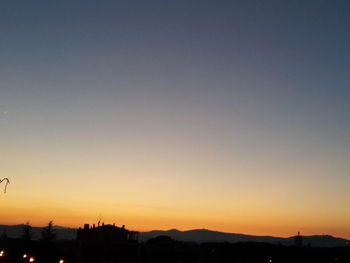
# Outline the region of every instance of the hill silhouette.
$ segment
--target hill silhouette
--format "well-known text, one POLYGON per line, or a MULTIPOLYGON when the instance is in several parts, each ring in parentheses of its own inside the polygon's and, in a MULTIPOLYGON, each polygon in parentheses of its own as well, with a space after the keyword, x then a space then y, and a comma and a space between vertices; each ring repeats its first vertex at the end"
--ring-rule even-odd
MULTIPOLYGON (((0 225, 0 235, 5 232, 7 236, 11 238, 20 238, 23 234, 23 230, 25 226, 24 224, 21 224, 17 225, 0 225)), ((54 225, 53 228, 54 229, 56 234, 57 234, 57 239, 62 240, 71 240, 76 238, 77 233, 77 229, 58 226, 54 225)), ((41 235, 43 227, 36 227, 32 226, 31 229, 32 238, 33 240, 37 240, 41 238, 41 235)))
MULTIPOLYGON (((147 232, 140 232, 140 241, 145 241, 151 238, 159 236, 168 236, 175 240, 187 242, 195 242, 199 243, 210 242, 228 242, 232 243, 243 242, 261 242, 275 244, 280 244, 284 245, 289 246, 294 244, 294 236, 288 237, 287 238, 268 236, 258 236, 241 234, 220 232, 218 231, 213 231, 205 229, 200 229, 185 231, 180 231, 175 229, 171 229, 166 231, 158 230, 147 232)), ((334 237, 330 235, 313 235, 311 236, 303 236, 303 241, 304 245, 309 245, 315 247, 337 247, 350 246, 350 241, 345 239, 341 238, 334 237)))
MULTIPOLYGON (((227 242, 231 243, 244 242, 261 242, 275 244, 281 244, 286 246, 290 246, 294 244, 294 236, 285 238, 281 237, 248 235, 233 233, 228 233, 203 229, 199 229, 184 231, 180 231, 176 229, 166 230, 167 231, 159 230, 155 230, 147 232, 139 232, 139 242, 145 242, 150 239, 160 236, 168 236, 177 241, 202 243, 209 242, 227 242)), ((339 247, 350 246, 350 240, 331 236, 332 235, 314 235, 310 236, 303 236, 303 244, 312 246, 313 247, 339 247)), ((24 223, 19 225, 0 225, 0 234, 6 232, 7 236, 13 238, 19 238, 23 235, 24 223)), ((54 226, 55 231, 58 240, 71 240, 76 238, 77 233, 77 229, 58 226, 54 226)), ((38 240, 41 236, 42 227, 32 227, 31 231, 33 240, 38 240)))

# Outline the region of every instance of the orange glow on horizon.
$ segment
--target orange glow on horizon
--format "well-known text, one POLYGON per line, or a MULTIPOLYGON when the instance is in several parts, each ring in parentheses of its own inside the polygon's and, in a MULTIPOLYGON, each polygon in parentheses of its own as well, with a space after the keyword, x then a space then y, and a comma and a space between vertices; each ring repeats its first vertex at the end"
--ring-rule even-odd
MULTIPOLYGON (((110 177, 107 183, 103 184, 95 177, 85 182, 83 175, 77 172, 78 176, 67 184, 65 180, 57 180, 54 185, 56 189, 64 189, 64 191, 53 191, 52 187, 53 183, 44 179, 34 183, 25 180, 13 182, 14 187, 1 196, 0 211, 0 224, 22 224, 29 221, 32 226, 44 226, 52 219, 55 225, 77 228, 87 223, 92 224, 98 222, 100 217, 102 222, 120 225, 126 225, 128 229, 140 231, 177 229, 181 230, 200 229, 207 229, 225 232, 258 235, 269 235, 285 237, 292 236, 299 231, 305 235, 322 234, 328 234, 339 237, 350 238, 350 230, 348 222, 350 211, 343 209, 347 204, 347 199, 335 196, 329 197, 320 202, 320 198, 325 198, 322 193, 308 196, 309 188, 313 186, 314 181, 298 183, 299 194, 295 196, 294 189, 286 188, 281 189, 280 182, 276 178, 272 178, 267 187, 258 187, 265 182, 262 178, 249 177, 250 172, 246 174, 248 179, 241 181, 237 179, 231 183, 231 177, 227 176, 219 181, 187 179, 185 171, 181 169, 172 171, 171 176, 177 176, 177 182, 161 176, 166 171, 161 169, 151 177, 134 178, 122 177, 117 180, 110 177), (255 180, 253 185, 248 180, 255 180)), ((283 178, 283 184, 293 184, 293 169, 287 177, 283 178)), ((141 173, 144 167, 139 167, 136 172, 141 173)), ((54 175, 59 179, 59 173, 54 175)), ((244 170, 238 172, 244 174, 244 170)))
MULTIPOLYGON (((267 216, 247 213, 244 215, 236 216, 233 214, 223 215, 209 214, 184 212, 177 211, 172 213, 166 210, 158 210, 156 214, 154 210, 145 208, 136 212, 124 209, 119 212, 105 210, 101 213, 102 217, 101 223, 110 224, 116 223, 117 226, 126 225, 127 229, 143 232, 153 230, 162 230, 177 229, 183 231, 194 229, 206 229, 223 232, 256 235, 268 235, 286 237, 293 236, 299 231, 304 235, 327 234, 339 237, 350 238, 350 232, 346 223, 334 227, 331 220, 328 224, 315 224, 316 219, 312 217, 302 223, 298 222, 298 218, 289 218, 283 215, 267 216)), ((0 224, 23 224, 28 221, 33 226, 40 227, 44 226, 51 220, 57 225, 74 228, 82 227, 85 223, 98 225, 98 213, 82 210, 75 213, 69 214, 65 209, 57 207, 53 209, 46 207, 38 207, 34 210, 30 207, 11 209, 10 206, 5 207, 1 204, 1 208, 7 210, 6 216, 1 218, 0 224)))

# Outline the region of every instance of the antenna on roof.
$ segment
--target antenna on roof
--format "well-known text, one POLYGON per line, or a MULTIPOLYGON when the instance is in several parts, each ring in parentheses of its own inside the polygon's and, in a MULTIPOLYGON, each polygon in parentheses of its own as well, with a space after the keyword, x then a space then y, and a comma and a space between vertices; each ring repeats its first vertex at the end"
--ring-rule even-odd
POLYGON ((8 183, 9 185, 10 183, 10 182, 8 178, 2 178, 4 179, 0 179, 0 183, 3 183, 1 182, 6 181, 5 188, 4 189, 4 193, 6 193, 8 183))

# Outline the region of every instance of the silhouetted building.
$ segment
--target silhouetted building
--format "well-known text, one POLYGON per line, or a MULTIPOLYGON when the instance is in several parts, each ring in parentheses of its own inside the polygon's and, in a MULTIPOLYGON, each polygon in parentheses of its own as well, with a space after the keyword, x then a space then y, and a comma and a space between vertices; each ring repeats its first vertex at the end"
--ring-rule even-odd
POLYGON ((298 232, 298 235, 294 237, 294 245, 297 247, 302 247, 303 243, 302 236, 301 237, 300 232, 298 232))
POLYGON ((126 230, 125 226, 119 227, 109 224, 95 227, 95 224, 91 227, 87 224, 85 224, 83 229, 79 228, 77 232, 77 263, 102 262, 106 262, 110 263, 119 262, 132 262, 136 254, 135 252, 137 248, 138 240, 138 232, 126 230))

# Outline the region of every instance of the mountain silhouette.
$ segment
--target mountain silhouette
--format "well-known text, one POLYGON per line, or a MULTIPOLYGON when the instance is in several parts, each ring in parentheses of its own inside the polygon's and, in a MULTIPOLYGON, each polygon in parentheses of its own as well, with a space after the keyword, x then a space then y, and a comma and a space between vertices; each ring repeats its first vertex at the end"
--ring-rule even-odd
MULTIPOLYGON (((0 225, 0 235, 5 232, 8 237, 11 238, 20 238, 23 234, 23 230, 25 226, 24 224, 20 224, 18 225, 0 225)), ((56 234, 57 234, 57 239, 64 240, 71 240, 76 238, 77 233, 77 229, 58 226, 54 225, 53 228, 54 229, 56 234)), ((37 240, 41 238, 42 232, 43 227, 36 227, 32 226, 31 229, 32 238, 33 240, 37 240)))
MULTIPOLYGON (((140 232, 139 238, 141 242, 159 236, 168 236, 175 240, 187 242, 195 242, 199 243, 210 242, 228 242, 232 243, 243 242, 262 242, 276 244, 281 244, 287 246, 294 245, 294 236, 288 237, 287 238, 268 236, 258 236, 241 234, 220 232, 218 231, 213 231, 205 229, 200 229, 185 231, 180 231, 175 229, 171 229, 166 231, 158 230, 147 232, 140 232)), ((315 247, 337 247, 350 246, 350 241, 345 239, 341 238, 334 237, 330 235, 315 235, 311 236, 303 236, 303 245, 309 245, 315 247)))
MULTIPOLYGON (((281 244, 287 246, 294 245, 294 236, 285 238, 269 236, 259 236, 213 231, 205 229, 199 229, 184 231, 180 231, 176 229, 166 230, 167 231, 159 230, 155 230, 147 232, 139 232, 139 241, 144 242, 152 238, 160 236, 168 236, 177 241, 202 243, 209 242, 227 242, 231 243, 244 242, 262 242, 274 244, 281 244)), ((313 247, 339 247, 350 246, 350 240, 334 237, 330 235, 314 235, 310 236, 303 236, 303 244, 312 246, 313 247)), ((9 238, 21 238, 23 231, 25 225, 21 224, 22 225, 0 225, 0 235, 5 232, 9 238)), ((54 226, 55 232, 57 235, 57 239, 62 240, 69 240, 76 239, 77 229, 58 226, 54 226)), ((31 230, 33 240, 40 239, 41 235, 42 227, 32 227, 31 230)))

